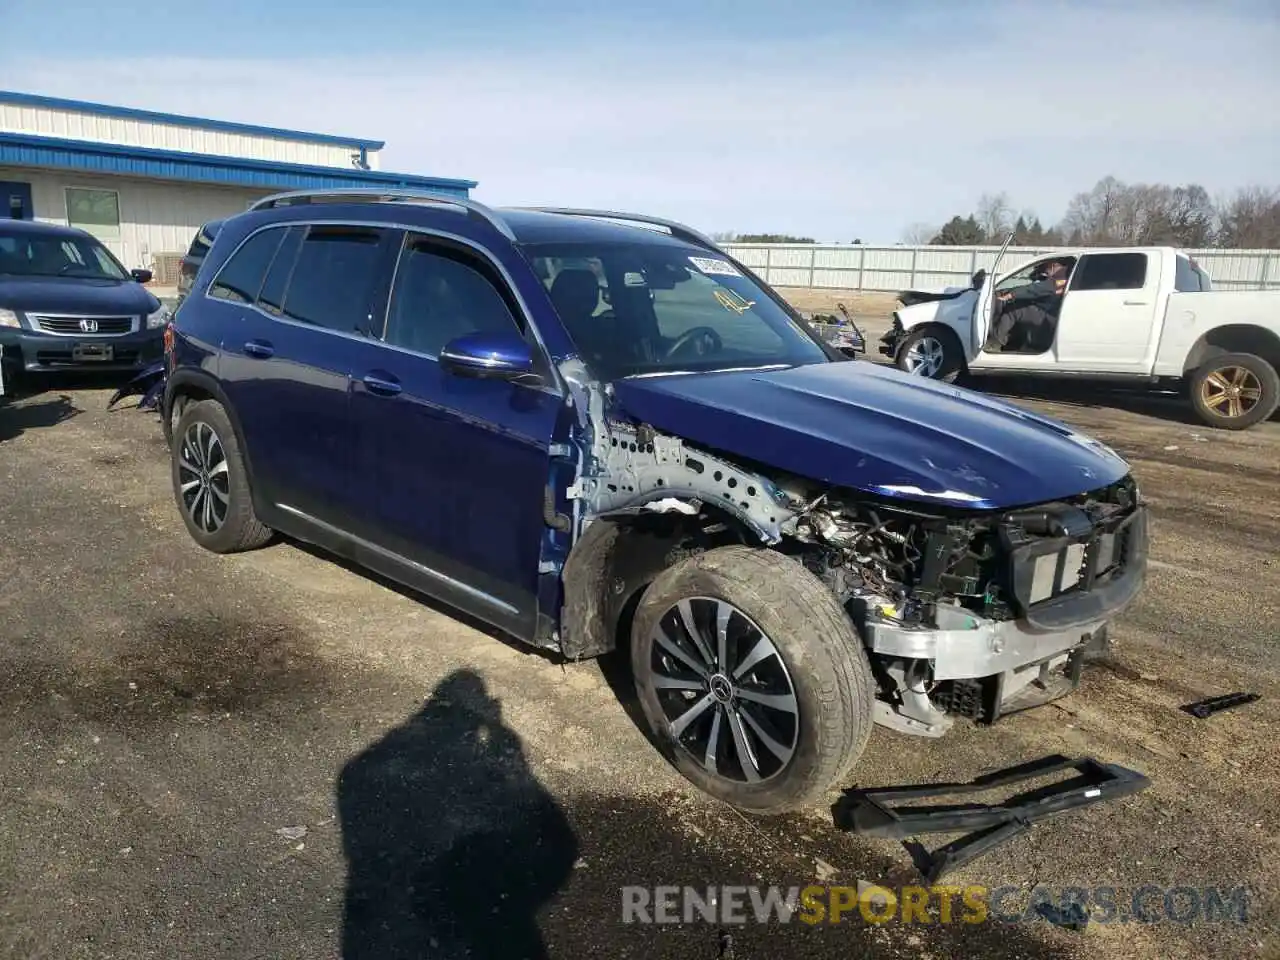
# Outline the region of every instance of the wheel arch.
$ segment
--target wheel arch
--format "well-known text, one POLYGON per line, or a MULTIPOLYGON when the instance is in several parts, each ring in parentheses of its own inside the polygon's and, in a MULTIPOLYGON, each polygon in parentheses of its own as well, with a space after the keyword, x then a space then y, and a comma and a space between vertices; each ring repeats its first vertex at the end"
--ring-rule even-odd
POLYGON ((662 571, 684 557, 730 543, 765 546, 763 538, 738 516, 706 504, 696 516, 679 513, 628 514, 615 513, 595 518, 573 546, 562 572, 563 596, 559 617, 561 653, 570 660, 594 658, 617 650, 619 638, 628 635, 635 610, 647 588, 662 571))
POLYGON ((245 441, 243 429, 237 413, 216 378, 202 370, 179 369, 168 380, 161 405, 162 427, 167 442, 172 445, 172 414, 175 404, 185 407, 189 403, 204 400, 215 400, 223 407, 232 426, 252 491, 256 489, 255 478, 251 454, 245 441))
POLYGON ((1208 330, 1198 338, 1189 351, 1183 365, 1183 377, 1188 376, 1215 356, 1227 353, 1245 353, 1255 355, 1266 361, 1275 371, 1280 372, 1280 336, 1273 331, 1255 324, 1228 324, 1208 330))
POLYGON ((909 342, 917 336, 932 335, 949 344, 954 349, 959 360, 958 372, 965 375, 968 371, 968 360, 964 344, 959 333, 950 324, 937 320, 932 320, 906 330, 898 340, 893 358, 895 365, 899 363, 904 349, 909 342))

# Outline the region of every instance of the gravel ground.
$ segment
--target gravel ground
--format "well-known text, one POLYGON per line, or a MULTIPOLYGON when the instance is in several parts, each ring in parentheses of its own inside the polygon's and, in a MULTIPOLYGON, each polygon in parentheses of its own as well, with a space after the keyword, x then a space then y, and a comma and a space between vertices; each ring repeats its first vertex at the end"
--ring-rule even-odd
MULTIPOLYGON (((1094 923, 1079 933, 1043 923, 833 925, 647 926, 621 923, 621 885, 919 882, 901 845, 837 833, 825 808, 776 820, 749 820, 700 796, 660 760, 638 727, 624 672, 615 660, 560 666, 382 582, 291 544, 229 558, 203 553, 187 537, 173 505, 157 420, 129 409, 106 413, 103 385, 68 383, 0 407, 0 765, 0 954, 17 958, 390 957, 484 956, 625 957, 1242 957, 1276 955, 1280 916, 1273 890, 1277 844, 1280 580, 1280 424, 1232 435, 1189 425, 1176 404, 1091 393, 1021 401, 1088 429, 1130 457, 1155 514, 1152 572, 1144 595, 1116 626, 1112 658, 1087 670, 1083 688, 1061 702, 984 728, 960 726, 944 741, 911 740, 877 729, 854 775, 859 786, 959 779, 1054 752, 1090 754, 1146 772, 1154 786, 1135 797, 1049 821, 946 879, 1014 889, 1113 886, 1122 905, 1142 885, 1250 888, 1249 923, 1094 923), (1179 703, 1240 688, 1260 692, 1262 701, 1202 722, 1177 711, 1179 703)), ((878 337, 884 311, 845 299, 878 337)))

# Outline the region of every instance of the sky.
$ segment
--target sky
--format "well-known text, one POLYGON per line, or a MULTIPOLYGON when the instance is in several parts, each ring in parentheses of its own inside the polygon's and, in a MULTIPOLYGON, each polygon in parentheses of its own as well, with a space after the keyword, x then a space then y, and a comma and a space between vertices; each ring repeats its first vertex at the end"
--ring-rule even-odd
POLYGON ((911 223, 937 224, 973 209, 982 193, 1005 191, 1016 206, 1056 222, 1072 196, 1109 174, 1128 182, 1200 183, 1215 197, 1249 184, 1280 185, 1280 0, 963 0, 684 0, 648 0, 635 4, 557 0, 251 0, 161 4, 127 0, 0 0, 0 88, 385 141, 382 169, 476 180, 475 198, 490 204, 586 206, 642 212, 681 220, 705 231, 790 233, 828 241, 894 243, 911 223))

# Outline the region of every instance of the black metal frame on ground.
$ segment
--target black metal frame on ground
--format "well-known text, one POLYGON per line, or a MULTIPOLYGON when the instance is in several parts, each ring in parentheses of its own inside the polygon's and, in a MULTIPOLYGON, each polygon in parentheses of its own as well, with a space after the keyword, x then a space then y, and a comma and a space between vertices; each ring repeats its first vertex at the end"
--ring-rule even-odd
POLYGON ((1137 793, 1150 785, 1150 780, 1140 772, 1087 757, 1073 759, 1060 755, 1053 755, 977 778, 970 782, 849 790, 832 808, 836 827, 863 835, 904 840, 916 834, 970 832, 930 853, 918 844, 907 846, 923 875, 931 883, 1027 830, 1038 820, 1137 793), (1019 793, 998 804, 967 803, 926 806, 890 806, 889 801, 971 794, 1025 782, 1070 770, 1076 773, 1075 777, 1019 793))

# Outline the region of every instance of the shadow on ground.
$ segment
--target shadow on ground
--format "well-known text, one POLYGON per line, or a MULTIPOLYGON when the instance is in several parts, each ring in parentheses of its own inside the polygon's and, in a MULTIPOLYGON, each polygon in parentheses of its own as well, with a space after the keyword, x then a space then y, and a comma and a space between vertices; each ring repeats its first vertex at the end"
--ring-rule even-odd
POLYGON ((576 837, 564 812, 529 769, 519 737, 502 722, 500 703, 489 696, 480 675, 461 669, 442 680, 423 709, 350 761, 343 769, 338 786, 338 804, 349 871, 342 942, 343 960, 469 956, 538 958, 547 956, 535 915, 569 879, 578 855, 576 837))
POLYGON ((0 398, 0 442, 16 438, 29 430, 52 427, 73 417, 82 412, 66 394, 22 403, 13 403, 9 397, 0 398))

